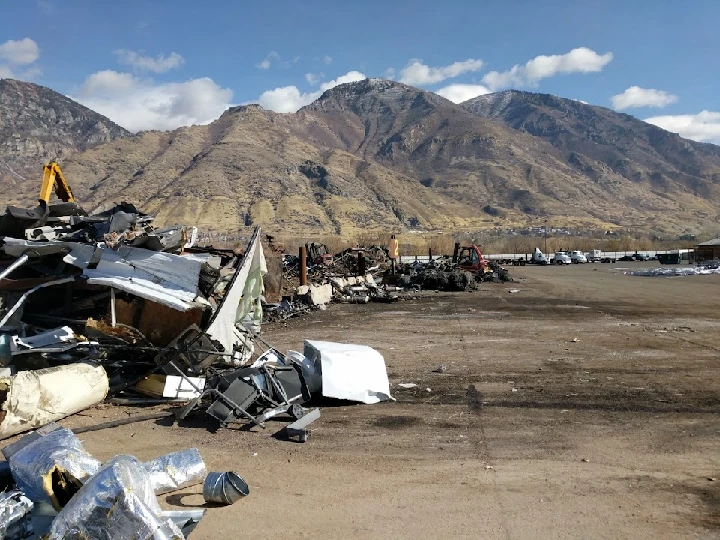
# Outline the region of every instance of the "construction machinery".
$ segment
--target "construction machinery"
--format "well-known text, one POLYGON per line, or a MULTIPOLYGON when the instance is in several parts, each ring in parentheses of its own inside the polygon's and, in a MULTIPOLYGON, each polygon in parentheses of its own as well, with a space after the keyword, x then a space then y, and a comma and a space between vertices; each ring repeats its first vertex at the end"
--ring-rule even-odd
POLYGON ((38 199, 39 204, 36 208, 30 209, 8 206, 7 210, 0 223, 0 235, 12 235, 17 232, 36 227, 42 227, 49 221, 59 221, 55 218, 74 216, 87 216, 86 212, 76 204, 74 196, 70 187, 64 176, 60 167, 54 160, 43 166, 43 178, 38 199), (50 204, 50 200, 54 191, 61 203, 50 204))
POLYGON ((488 269, 488 263, 480 250, 476 245, 461 247, 459 243, 456 243, 453 255, 453 263, 457 263, 458 267, 464 270, 474 272, 486 272, 488 269))
POLYGON ((314 265, 321 265, 319 264, 330 265, 333 263, 333 257, 325 244, 314 242, 306 243, 306 250, 308 263, 314 265))
POLYGON ((63 203, 68 203, 77 208, 72 191, 63 174, 57 162, 51 161, 43 167, 43 179, 40 191, 39 200, 39 206, 36 210, 44 216, 48 214, 50 198, 53 191, 63 203))

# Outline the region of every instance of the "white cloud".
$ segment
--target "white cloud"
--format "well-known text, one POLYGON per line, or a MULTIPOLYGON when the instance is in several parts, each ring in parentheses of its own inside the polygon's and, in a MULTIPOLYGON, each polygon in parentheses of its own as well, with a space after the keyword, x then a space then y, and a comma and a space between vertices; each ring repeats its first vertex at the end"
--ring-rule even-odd
POLYGON ((324 91, 328 90, 340 84, 359 81, 367 78, 364 74, 357 71, 351 71, 334 80, 323 82, 320 86, 318 91, 303 93, 294 85, 277 88, 263 92, 260 96, 257 101, 262 107, 280 113, 286 113, 295 112, 302 107, 311 103, 320 97, 324 91))
POLYGON ((631 86, 622 93, 612 96, 611 100, 614 109, 621 110, 636 107, 656 107, 661 108, 677 102, 678 98, 677 96, 661 90, 643 88, 636 86, 631 86))
POLYGON ((490 93, 490 90, 484 86, 473 84, 453 84, 439 89, 434 92, 454 103, 460 103, 484 94, 490 93))
POLYGON ((322 73, 314 74, 316 73, 306 73, 305 76, 306 81, 312 86, 314 86, 319 83, 320 78, 324 76, 322 73))
POLYGON ((260 63, 256 64, 256 68, 263 70, 268 70, 271 66, 273 62, 280 59, 280 54, 275 51, 271 51, 260 63))
POLYGON ((105 70, 94 74, 87 78, 74 99, 107 117, 131 131, 155 129, 164 130, 195 124, 206 124, 214 120, 231 105, 232 93, 230 89, 220 87, 211 78, 202 78, 179 82, 156 84, 150 79, 142 79, 131 74, 105 70))
POLYGON ((0 45, 0 78, 11 78, 25 80, 32 80, 41 74, 42 70, 37 65, 33 65, 39 57, 40 51, 36 42, 28 37, 20 40, 8 40, 0 45))
POLYGON ((111 70, 104 70, 90 75, 86 80, 80 90, 80 97, 104 96, 119 95, 129 92, 141 85, 141 81, 129 73, 124 73, 111 70))
POLYGON ((600 72, 613 58, 613 54, 609 52, 601 55, 586 47, 580 47, 562 55, 541 55, 529 60, 525 65, 516 65, 504 72, 493 71, 488 73, 483 77, 482 82, 493 91, 512 86, 535 86, 540 80, 559 74, 600 72))
POLYGON ((327 65, 329 65, 332 63, 333 59, 331 56, 327 55, 326 54, 323 58, 323 62, 327 65))
POLYGON ((672 115, 658 116, 645 119, 645 121, 686 138, 702 142, 711 142, 716 144, 720 144, 720 112, 716 112, 705 110, 701 112, 693 115, 672 115))
POLYGON ((0 45, 0 60, 14 65, 26 65, 31 64, 37 60, 39 56, 39 48, 36 42, 28 37, 21 40, 8 40, 0 45))
POLYGON ((148 56, 143 56, 140 52, 124 49, 120 49, 113 52, 118 58, 119 63, 129 65, 138 71, 148 71, 156 73, 163 73, 180 66, 184 63, 184 58, 178 53, 172 52, 167 57, 162 54, 155 58, 148 56))
POLYGON ((394 80, 396 76, 396 72, 395 68, 390 67, 385 70, 384 74, 384 78, 391 80, 394 80))
POLYGON ((320 92, 302 93, 295 85, 290 86, 280 87, 262 93, 257 101, 262 107, 280 113, 284 113, 295 112, 302 107, 312 102, 321 94, 320 92))
POLYGON ((418 60, 411 60, 406 67, 401 70, 400 75, 400 82, 411 85, 423 85, 437 83, 449 78, 453 78, 465 73, 477 71, 481 69, 483 65, 482 60, 473 59, 469 59, 465 61, 456 62, 450 65, 441 67, 431 67, 418 60))

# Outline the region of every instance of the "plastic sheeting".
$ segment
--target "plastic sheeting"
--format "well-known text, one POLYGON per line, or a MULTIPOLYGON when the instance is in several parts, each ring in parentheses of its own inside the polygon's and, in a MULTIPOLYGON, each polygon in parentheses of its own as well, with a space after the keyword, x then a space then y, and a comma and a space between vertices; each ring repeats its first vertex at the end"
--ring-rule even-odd
POLYGON ((152 540, 184 539, 183 534, 171 519, 163 515, 156 498, 150 476, 142 463, 132 456, 120 455, 111 460, 87 482, 58 515, 53 522, 48 537, 54 540, 68 540, 80 538, 91 538, 95 540, 115 540, 119 539, 152 540))
POLYGON ((18 487, 34 502, 49 502, 55 509, 60 510, 80 488, 83 482, 99 470, 101 463, 87 453, 80 441, 68 428, 58 428, 34 440, 13 454, 10 459, 10 469, 18 487))
POLYGON ((196 448, 192 448, 167 454, 146 462, 144 465, 150 476, 150 480, 156 495, 167 493, 203 482, 207 473, 205 464, 196 448))
POLYGON ((107 375, 103 367, 80 363, 32 371, 23 371, 10 378, 0 378, 0 388, 4 385, 7 389, 7 395, 0 407, 5 414, 0 424, 0 439, 6 438, 12 435, 40 427, 95 405, 106 397, 109 386, 107 375))
POLYGON ((328 397, 362 402, 368 404, 372 404, 391 399, 389 384, 384 358, 379 352, 367 346, 361 345, 305 340, 304 356, 319 366, 322 379, 322 395, 328 397))
POLYGON ((224 352, 232 352, 234 344, 238 341, 235 325, 239 323, 258 329, 262 318, 262 311, 260 303, 260 297, 264 289, 263 277, 267 272, 267 267, 260 239, 260 228, 257 227, 241 264, 234 275, 222 303, 213 316, 206 332, 211 338, 222 346, 224 352))

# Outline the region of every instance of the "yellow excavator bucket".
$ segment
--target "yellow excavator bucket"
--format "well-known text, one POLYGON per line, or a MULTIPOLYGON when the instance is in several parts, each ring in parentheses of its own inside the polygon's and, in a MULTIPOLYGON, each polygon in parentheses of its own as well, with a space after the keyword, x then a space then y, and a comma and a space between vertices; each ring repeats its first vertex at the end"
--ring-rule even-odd
POLYGON ((43 180, 40 191, 39 200, 41 204, 48 205, 53 189, 61 201, 74 203, 75 199, 69 185, 66 181, 62 172, 59 166, 56 162, 50 162, 44 166, 43 176, 43 180))

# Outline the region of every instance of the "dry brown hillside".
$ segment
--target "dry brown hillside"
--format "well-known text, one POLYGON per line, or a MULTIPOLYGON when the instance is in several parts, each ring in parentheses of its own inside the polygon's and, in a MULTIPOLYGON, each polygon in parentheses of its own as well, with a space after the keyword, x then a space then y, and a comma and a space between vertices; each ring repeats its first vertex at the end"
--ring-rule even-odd
MULTIPOLYGON (((106 139, 116 139, 62 159, 63 167, 80 201, 91 209, 126 199, 157 215, 160 222, 196 224, 209 231, 237 231, 259 223, 271 232, 292 235, 338 234, 348 236, 369 231, 436 230, 453 231, 538 223, 551 218, 553 225, 621 226, 672 233, 696 232, 720 214, 720 148, 694 143, 625 115, 560 98, 520 93, 524 100, 485 97, 458 106, 434 94, 391 81, 372 79, 335 87, 295 114, 277 114, 255 106, 234 107, 210 125, 183 128, 170 132, 145 132, 129 137, 85 111, 64 117, 88 120, 78 132, 87 136, 66 151, 81 150, 106 139)), ((58 107, 36 106, 35 85, 30 85, 24 95, 27 111, 3 117, 0 142, 18 164, 41 159, 9 143, 21 134, 43 132, 58 107)), ((3 182, 3 194, 9 202, 32 203, 39 184, 39 167, 37 178, 3 182)), ((54 93, 61 104, 68 99, 54 93)))

